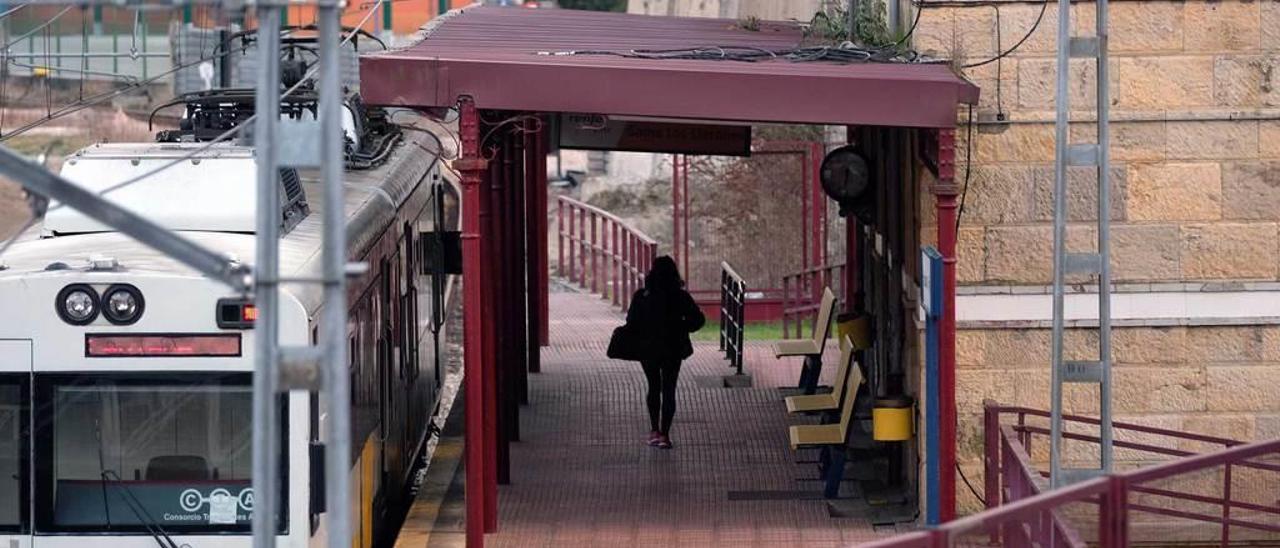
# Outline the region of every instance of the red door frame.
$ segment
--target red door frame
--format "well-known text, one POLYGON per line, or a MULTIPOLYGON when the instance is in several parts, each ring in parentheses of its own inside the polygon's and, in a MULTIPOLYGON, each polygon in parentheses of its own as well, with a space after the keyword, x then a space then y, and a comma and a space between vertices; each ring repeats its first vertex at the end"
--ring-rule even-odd
MULTIPOLYGON (((815 141, 770 140, 752 143, 751 155, 801 154, 802 158, 801 176, 805 183, 801 198, 802 203, 801 258, 800 270, 823 265, 826 260, 827 215, 826 200, 818 175, 824 153, 823 143, 815 141)), ((690 199, 687 155, 675 154, 672 158, 672 255, 685 273, 689 276, 689 213, 690 199)), ((782 318, 782 287, 751 287, 752 291, 766 292, 766 299, 751 301, 765 306, 753 308, 755 313, 749 314, 752 321, 776 320, 782 318)), ((691 291, 709 317, 718 317, 719 288, 690 287, 691 291)))

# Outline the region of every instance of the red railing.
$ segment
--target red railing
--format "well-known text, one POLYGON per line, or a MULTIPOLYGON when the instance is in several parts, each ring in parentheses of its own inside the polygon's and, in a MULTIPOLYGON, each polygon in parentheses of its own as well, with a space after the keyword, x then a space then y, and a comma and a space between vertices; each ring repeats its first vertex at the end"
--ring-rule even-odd
POLYGON ((783 276, 783 309, 782 313, 784 338, 802 338, 809 335, 803 332, 805 318, 813 321, 821 302, 824 287, 831 287, 838 297, 844 296, 844 262, 810 268, 783 276))
POLYGON ((600 293, 625 310, 629 305, 630 297, 643 283, 643 277, 648 271, 657 252, 656 241, 632 227, 616 216, 596 207, 561 195, 557 204, 558 239, 559 247, 558 274, 592 293, 600 293))
MULTIPOLYGON (((1082 547, 1093 545, 1117 547, 1143 543, 1229 546, 1235 541, 1245 543, 1280 544, 1280 439, 1253 443, 1122 422, 1113 422, 1117 473, 1049 491, 1047 475, 1034 464, 1045 460, 1044 448, 1032 444, 1033 438, 1048 435, 1046 411, 986 403, 984 416, 985 460, 985 497, 988 510, 943 525, 929 531, 909 534, 872 544, 877 547, 925 547, 975 545, 1082 547), (1012 424, 1004 424, 1001 417, 1014 417, 1012 424)), ((1098 426, 1097 418, 1067 415, 1063 419, 1077 430, 1064 438, 1089 444, 1099 443, 1097 436, 1078 432, 1098 426)))

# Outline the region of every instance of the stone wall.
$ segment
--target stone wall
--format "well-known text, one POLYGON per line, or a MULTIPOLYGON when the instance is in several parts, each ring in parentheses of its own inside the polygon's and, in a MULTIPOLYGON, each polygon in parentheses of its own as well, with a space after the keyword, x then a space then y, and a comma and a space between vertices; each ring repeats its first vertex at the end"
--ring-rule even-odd
MULTIPOLYGON (((1280 280, 1280 94, 1273 79, 1280 68, 1280 3, 1229 1, 1112 1, 1110 7, 1112 154, 1112 257, 1116 282, 1128 284, 1179 284, 1184 292, 1208 290, 1187 282, 1207 282, 1219 288, 1275 293, 1273 281, 1280 280)), ((1051 282, 1052 212, 1057 5, 1051 2, 1040 24, 1021 47, 1000 61, 961 70, 982 88, 982 102, 974 111, 973 146, 966 147, 967 109, 960 111, 959 181, 964 181, 966 149, 973 157, 959 239, 959 277, 963 294, 1002 288, 1015 293, 1042 291, 1051 282)), ((1236 318, 1225 305, 1212 319, 1132 320, 1114 331, 1114 402, 1118 420, 1242 439, 1280 438, 1280 329, 1272 319, 1236 318)), ((962 466, 976 486, 981 476, 981 402, 985 398, 1037 408, 1049 407, 1049 332, 1044 321, 1002 324, 962 322, 957 345, 962 466)), ((1031 29, 1041 9, 1039 3, 1001 2, 990 5, 926 7, 914 36, 916 48, 963 65, 986 60, 1011 47, 1031 29)), ((1075 251, 1095 250, 1096 184, 1092 167, 1070 172, 1068 246, 1075 251)), ((1073 120, 1091 120, 1094 99, 1094 63, 1076 59, 1069 93, 1073 120)), ((1068 355, 1081 359, 1096 356, 1096 335, 1077 329, 1068 334, 1068 355)), ((1072 8, 1076 34, 1092 34, 1095 4, 1082 2, 1072 8)), ((1065 398, 1070 411, 1096 413, 1096 394, 1069 390, 1065 398)), ((1093 123, 1073 124, 1071 138, 1079 143, 1093 138, 1093 123)), ((976 502, 960 484, 961 507, 975 508, 976 502)), ((921 212, 931 224, 932 200, 922 195, 921 212)), ((928 225, 921 233, 932 240, 936 228, 928 225)))

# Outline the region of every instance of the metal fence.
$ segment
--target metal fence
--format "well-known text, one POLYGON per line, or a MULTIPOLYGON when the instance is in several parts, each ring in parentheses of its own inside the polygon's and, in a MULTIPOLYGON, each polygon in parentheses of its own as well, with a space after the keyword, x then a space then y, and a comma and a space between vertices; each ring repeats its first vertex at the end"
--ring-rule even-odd
POLYGON ((746 314, 746 283, 728 262, 721 262, 721 283, 719 349, 724 351, 731 367, 735 368, 738 375, 742 375, 746 314))
POLYGON ((809 268, 784 275, 782 279, 783 310, 782 315, 784 338, 802 338, 807 336, 802 332, 807 319, 810 325, 815 320, 821 301, 824 288, 830 287, 839 298, 845 295, 845 263, 836 263, 809 268))
POLYGON ((632 293, 643 285, 643 279, 657 254, 657 242, 611 213, 574 199, 560 195, 557 205, 558 247, 558 275, 594 293, 600 293, 625 310, 629 305, 632 293))
MULTIPOLYGON (((927 531, 900 536, 869 545, 882 548, 984 545, 1078 547, 1094 546, 1117 547, 1140 543, 1191 545, 1280 544, 1280 439, 1252 443, 1131 423, 1113 422, 1118 472, 1050 491, 1047 471, 1048 411, 986 403, 984 414, 986 510, 927 531)), ((1069 439, 1098 444, 1098 418, 1064 414, 1069 439)), ((1073 459, 1088 459, 1091 455, 1067 455, 1073 459)))

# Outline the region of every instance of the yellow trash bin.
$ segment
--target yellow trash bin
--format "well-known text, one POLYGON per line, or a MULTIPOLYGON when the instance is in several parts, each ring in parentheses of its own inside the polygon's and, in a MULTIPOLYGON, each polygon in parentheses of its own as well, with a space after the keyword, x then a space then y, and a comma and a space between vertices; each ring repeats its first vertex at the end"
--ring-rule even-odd
POLYGON ((914 428, 912 399, 906 396, 884 398, 877 399, 873 411, 873 439, 877 441, 903 441, 911 439, 914 428))

